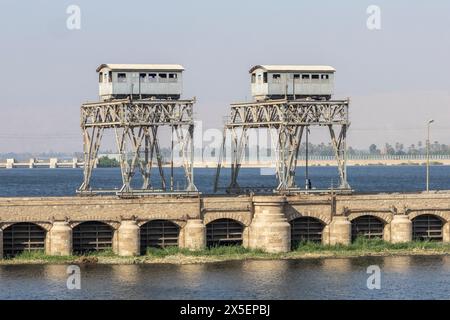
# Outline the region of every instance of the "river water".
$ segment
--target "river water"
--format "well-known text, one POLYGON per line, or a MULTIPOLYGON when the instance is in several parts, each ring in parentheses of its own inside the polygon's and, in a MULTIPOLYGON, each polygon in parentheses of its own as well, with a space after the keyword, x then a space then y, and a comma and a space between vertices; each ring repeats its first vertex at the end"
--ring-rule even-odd
MULTIPOLYGON (((83 177, 83 169, 0 169, 0 196, 61 196, 74 195, 77 188, 81 185, 83 177)), ((424 166, 357 166, 348 168, 348 180, 352 188, 357 192, 416 192, 425 190, 426 171, 424 166)), ((277 184, 275 175, 266 175, 268 170, 262 170, 255 168, 242 168, 239 177, 239 182, 242 187, 253 186, 275 188, 277 184)), ((99 168, 94 170, 91 185, 94 188, 112 189, 121 187, 121 176, 118 168, 99 168)), ((338 183, 337 167, 310 167, 309 174, 313 187, 324 188, 336 187, 338 183)), ((450 190, 450 166, 431 166, 430 171, 430 189, 435 190, 450 190)), ((196 168, 194 172, 196 185, 202 193, 212 193, 215 168, 196 168)), ((175 168, 175 187, 182 188, 184 175, 182 169, 175 168)), ((220 186, 225 187, 229 181, 230 169, 222 169, 220 186)), ((304 187, 304 170, 300 167, 296 173, 296 181, 298 186, 304 187)), ((142 183, 137 174, 133 185, 137 187, 142 183)), ((158 185, 160 179, 155 179, 155 188, 158 185)), ((166 178, 169 174, 169 169, 165 169, 166 178)))
MULTIPOLYGON (((67 276, 67 265, 0 265, 0 299, 216 299, 450 299, 450 256, 414 257, 379 257, 270 261, 239 261, 198 265, 89 265, 81 267, 81 290, 68 290, 66 284, 67 276), (369 265, 378 265, 381 270, 381 290, 368 290, 366 283, 369 276, 366 272, 369 265)), ((74 195, 82 180, 82 169, 14 169, 0 171, 0 196, 63 196, 74 195)), ((403 166, 399 167, 373 166, 367 167, 348 167, 348 173, 350 185, 358 192, 407 192, 422 191, 425 186, 425 168, 420 166, 403 166)), ((259 169, 244 169, 240 172, 240 181, 242 186, 276 186, 275 176, 262 175, 259 169)), ((335 167, 311 167, 310 176, 315 187, 324 188, 337 184, 337 172, 335 167)), ((95 169, 92 185, 99 188, 110 188, 119 187, 121 183, 119 169, 95 169)), ((431 168, 431 189, 450 189, 450 166, 436 166, 431 168)), ((215 169, 195 169, 196 186, 204 193, 211 193, 215 169)), ((175 169, 176 183, 180 184, 184 173, 179 169, 175 169)), ((300 168, 297 173, 297 184, 303 185, 303 172, 300 168)), ((225 185, 230 172, 225 168, 221 185, 225 185)))
POLYGON ((450 256, 400 256, 392 257, 337 258, 270 261, 253 260, 189 265, 87 265, 81 267, 81 289, 68 289, 66 284, 67 278, 67 265, 48 265, 0 266, 0 299, 237 299, 450 299, 450 256), (367 284, 368 277, 367 268, 372 265, 380 266, 381 273, 380 289, 368 289, 367 284))

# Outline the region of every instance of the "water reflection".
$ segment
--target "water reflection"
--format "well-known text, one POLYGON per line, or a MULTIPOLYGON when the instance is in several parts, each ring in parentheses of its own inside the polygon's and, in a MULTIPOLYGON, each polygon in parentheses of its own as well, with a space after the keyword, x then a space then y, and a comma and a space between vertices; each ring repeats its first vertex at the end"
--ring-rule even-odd
POLYGON ((138 265, 112 265, 111 268, 111 272, 113 281, 121 283, 125 283, 128 285, 133 285, 137 284, 140 280, 139 274, 140 274, 138 265))
POLYGON ((263 260, 234 261, 209 264, 173 265, 91 265, 81 266, 82 290, 68 290, 66 286, 67 274, 65 265, 0 266, 0 299, 340 299, 450 299, 450 256, 406 257, 368 257, 362 258, 287 260, 263 260), (376 264, 380 266, 382 274, 382 290, 369 290, 366 285, 367 277, 367 266, 376 264))
POLYGON ((352 268, 352 261, 351 259, 341 258, 337 258, 333 259, 324 259, 322 265, 322 269, 324 272, 328 272, 337 273, 335 272, 344 273, 351 272, 352 268))
POLYGON ((392 257, 388 259, 384 259, 384 266, 383 270, 386 272, 404 274, 408 273, 410 269, 410 266, 414 263, 413 258, 412 256, 400 256, 396 257, 392 257))

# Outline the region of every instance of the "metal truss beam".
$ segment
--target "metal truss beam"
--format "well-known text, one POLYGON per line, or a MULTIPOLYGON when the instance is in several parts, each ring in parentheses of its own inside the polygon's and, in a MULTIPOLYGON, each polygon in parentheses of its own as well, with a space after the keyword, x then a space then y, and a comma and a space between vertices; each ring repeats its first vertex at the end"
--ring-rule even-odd
MULTIPOLYGON (((242 159, 246 145, 248 129, 256 128, 258 129, 265 128, 272 132, 276 132, 277 136, 271 138, 275 142, 275 164, 278 181, 277 191, 287 191, 296 189, 295 180, 295 172, 299 150, 305 128, 313 126, 325 126, 329 129, 331 141, 337 162, 340 184, 339 189, 349 189, 346 173, 346 133, 350 123, 348 117, 349 100, 329 100, 325 101, 307 100, 290 100, 284 99, 259 102, 232 104, 230 117, 224 128, 224 138, 228 130, 231 134, 231 181, 227 189, 228 193, 239 193, 241 189, 237 181, 242 159), (339 128, 338 134, 335 133, 335 128, 339 128)), ((220 169, 223 165, 223 157, 225 142, 225 137, 219 160, 214 188, 217 192, 220 169)))
MULTIPOLYGON (((139 192, 155 190, 151 180, 151 174, 154 163, 156 162, 160 179, 160 185, 156 192, 167 192, 168 187, 163 168, 163 158, 160 150, 158 134, 159 127, 164 126, 170 127, 174 134, 171 138, 179 144, 185 175, 185 192, 197 191, 193 179, 193 165, 194 155, 193 134, 194 130, 193 107, 195 100, 138 100, 122 99, 81 105, 81 126, 83 133, 84 141, 83 145, 85 162, 84 175, 84 180, 78 191, 82 193, 91 191, 90 183, 93 169, 96 164, 98 152, 104 132, 109 129, 114 132, 121 170, 122 184, 119 193, 139 192), (132 190, 131 181, 137 171, 141 174, 143 181, 142 189, 132 190)), ((171 170, 171 177, 170 192, 175 192, 173 185, 173 170, 171 170)), ((172 143, 172 156, 174 151, 174 143, 172 143)), ((173 167, 173 160, 170 165, 173 167)))

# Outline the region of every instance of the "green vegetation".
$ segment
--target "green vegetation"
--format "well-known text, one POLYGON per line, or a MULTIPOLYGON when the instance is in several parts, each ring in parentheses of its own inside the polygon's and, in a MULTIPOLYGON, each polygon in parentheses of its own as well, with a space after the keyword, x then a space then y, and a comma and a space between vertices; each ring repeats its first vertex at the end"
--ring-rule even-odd
POLYGON ((322 252, 341 253, 356 253, 361 255, 373 253, 395 253, 399 251, 408 252, 423 251, 424 253, 428 251, 450 253, 450 244, 448 243, 425 241, 415 241, 404 243, 391 243, 384 241, 381 239, 374 239, 358 238, 351 244, 347 246, 343 245, 323 245, 319 243, 308 242, 300 243, 293 251, 293 253, 318 253, 322 252))
POLYGON ((120 164, 119 163, 116 159, 107 157, 108 156, 103 156, 98 159, 97 167, 102 168, 115 167, 119 167, 120 164))
POLYGON ((74 256, 54 256, 46 255, 44 251, 25 251, 11 258, 5 258, 4 262, 11 262, 19 264, 26 264, 31 262, 42 263, 64 263, 76 260, 78 258, 74 256))
POLYGON ((426 241, 422 242, 416 241, 406 243, 392 244, 379 239, 369 239, 359 238, 348 246, 342 245, 323 245, 319 243, 309 242, 299 243, 293 251, 286 253, 267 253, 261 250, 253 250, 238 246, 225 246, 213 247, 195 251, 176 247, 170 247, 162 249, 148 248, 146 254, 138 257, 121 257, 115 254, 111 250, 87 253, 80 256, 48 256, 42 251, 24 252, 12 258, 7 258, 0 260, 0 264, 90 264, 94 263, 107 264, 130 264, 159 263, 182 264, 215 262, 231 260, 264 259, 291 259, 336 257, 379 256, 408 255, 431 255, 450 254, 450 243, 432 242, 426 241))
POLYGON ((219 246, 217 247, 213 247, 201 250, 193 251, 187 249, 175 247, 168 247, 163 249, 153 248, 148 248, 145 257, 155 257, 162 258, 170 256, 179 255, 191 256, 196 257, 205 256, 212 257, 217 256, 221 256, 219 257, 246 255, 244 256, 255 255, 265 255, 264 251, 260 250, 253 250, 245 248, 241 246, 219 246))

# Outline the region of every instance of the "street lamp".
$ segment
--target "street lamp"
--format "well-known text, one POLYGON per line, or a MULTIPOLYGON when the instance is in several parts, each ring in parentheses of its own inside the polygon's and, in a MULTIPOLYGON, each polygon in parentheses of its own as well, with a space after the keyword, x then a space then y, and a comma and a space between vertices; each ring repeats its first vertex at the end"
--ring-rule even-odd
POLYGON ((309 145, 308 137, 310 132, 309 127, 308 125, 306 128, 306 142, 305 163, 305 189, 310 190, 311 188, 311 181, 309 178, 309 165, 308 161, 309 156, 308 147, 309 149, 308 143, 309 145))
POLYGON ((430 159, 429 161, 430 153, 430 126, 434 121, 435 120, 431 119, 427 122, 427 134, 426 153, 427 160, 426 163, 426 191, 429 192, 429 173, 430 159))

